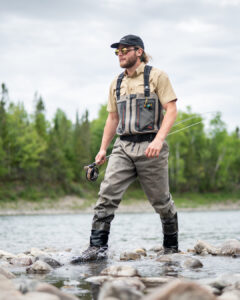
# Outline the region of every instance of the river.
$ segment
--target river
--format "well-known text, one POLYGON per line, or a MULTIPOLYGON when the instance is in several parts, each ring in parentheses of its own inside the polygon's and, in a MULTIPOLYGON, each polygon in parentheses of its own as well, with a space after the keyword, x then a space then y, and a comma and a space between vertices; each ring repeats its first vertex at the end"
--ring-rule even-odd
MULTIPOLYGON (((121 252, 143 247, 148 250, 152 247, 162 243, 161 224, 158 215, 151 213, 118 213, 112 223, 109 245, 110 258, 106 262, 85 264, 73 266, 69 264, 69 259, 87 247, 91 226, 92 214, 40 215, 0 216, 0 249, 16 254, 21 253, 33 247, 40 248, 53 247, 60 251, 71 248, 71 252, 60 252, 56 258, 62 262, 63 266, 44 276, 27 275, 19 268, 12 270, 22 278, 29 277, 48 282, 62 288, 64 292, 72 293, 83 299, 92 299, 91 286, 84 279, 90 276, 99 274, 102 269, 110 265, 125 263, 118 260, 121 252)), ((183 251, 193 248, 199 238, 215 246, 219 245, 228 239, 240 239, 240 211, 200 211, 196 212, 179 212, 179 248, 183 251)), ((163 264, 147 257, 138 261, 126 262, 136 268, 142 276, 160 276, 164 275, 177 276, 182 276, 186 278, 197 279, 211 277, 215 277, 224 273, 237 273, 240 269, 240 259, 235 259, 231 257, 206 256, 199 257, 203 264, 203 268, 196 270, 177 268, 169 270, 164 269, 163 264)))

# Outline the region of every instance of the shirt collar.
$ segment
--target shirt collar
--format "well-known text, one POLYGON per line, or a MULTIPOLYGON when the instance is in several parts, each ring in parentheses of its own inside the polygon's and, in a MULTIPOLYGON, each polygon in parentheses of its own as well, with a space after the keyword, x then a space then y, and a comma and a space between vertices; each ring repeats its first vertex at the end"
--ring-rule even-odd
MULTIPOLYGON (((131 77, 132 78, 137 76, 141 74, 142 73, 144 73, 145 63, 141 62, 141 64, 137 67, 135 71, 131 77)), ((126 72, 126 69, 125 71, 125 75, 128 76, 126 72)))

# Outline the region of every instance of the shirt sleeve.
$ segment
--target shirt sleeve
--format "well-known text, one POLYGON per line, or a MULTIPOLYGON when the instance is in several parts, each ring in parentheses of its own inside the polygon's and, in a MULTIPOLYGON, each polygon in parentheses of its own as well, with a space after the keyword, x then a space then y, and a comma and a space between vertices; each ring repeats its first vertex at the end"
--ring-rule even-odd
POLYGON ((157 90, 156 92, 161 103, 163 105, 171 101, 176 100, 177 100, 177 98, 172 86, 170 80, 168 76, 165 72, 161 72, 161 74, 159 74, 157 82, 157 90))
POLYGON ((108 99, 107 110, 109 112, 117 112, 116 95, 116 80, 114 79, 110 86, 108 99))

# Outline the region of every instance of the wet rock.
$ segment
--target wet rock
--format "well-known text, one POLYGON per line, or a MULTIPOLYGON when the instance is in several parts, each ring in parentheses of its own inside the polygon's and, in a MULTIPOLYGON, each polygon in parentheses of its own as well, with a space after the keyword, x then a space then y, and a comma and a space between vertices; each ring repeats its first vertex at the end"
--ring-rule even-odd
POLYGON ((44 262, 39 260, 40 261, 37 261, 32 265, 26 269, 27 274, 28 273, 32 273, 43 274, 50 272, 52 269, 48 264, 44 262))
POLYGON ((2 250, 0 250, 0 260, 2 258, 8 260, 16 257, 17 256, 13 254, 2 250))
POLYGON ((198 268, 202 268, 203 266, 202 262, 198 259, 194 258, 187 258, 189 259, 185 260, 183 265, 185 268, 194 269, 198 268))
POLYGON ((140 254, 135 252, 130 252, 130 251, 128 252, 123 252, 120 256, 120 260, 124 261, 135 260, 141 259, 141 255, 140 254))
POLYGON ((117 276, 115 277, 121 276, 130 277, 139 276, 138 271, 134 268, 131 266, 125 265, 121 265, 119 266, 111 266, 103 270, 100 274, 100 275, 104 275, 117 276))
POLYGON ((161 262, 168 263, 172 263, 173 261, 172 257, 170 256, 172 255, 159 255, 156 260, 156 261, 161 262))
POLYGON ((240 298, 240 291, 238 290, 235 290, 233 291, 224 292, 220 297, 219 295, 218 300, 239 300, 240 298))
POLYGON ((146 249, 144 248, 140 248, 136 249, 132 252, 134 252, 141 255, 142 256, 146 257, 147 255, 146 249))
POLYGON ((34 257, 38 257, 49 256, 49 254, 37 248, 31 248, 29 254, 33 256, 34 257))
POLYGON ((217 298, 206 289, 201 286, 198 284, 193 282, 189 282, 185 281, 176 280, 172 282, 161 288, 156 289, 154 292, 147 296, 142 299, 147 300, 180 300, 178 299, 185 300, 191 300, 195 299, 200 300, 216 300, 217 298))
POLYGON ((157 252, 159 252, 163 250, 163 246, 161 245, 157 245, 155 246, 151 248, 150 247, 150 251, 157 252))
POLYGON ((172 278, 174 277, 170 277, 164 276, 166 277, 140 277, 140 279, 147 288, 158 287, 165 284, 170 282, 176 279, 172 278))
POLYGON ((200 240, 196 242, 198 243, 194 246, 194 249, 196 253, 202 255, 200 254, 205 253, 207 252, 208 254, 217 255, 221 252, 220 251, 218 248, 212 246, 206 242, 201 240, 200 240))
POLYGON ((6 269, 2 267, 0 267, 0 274, 7 278, 8 279, 16 278, 15 277, 15 275, 6 269))
POLYGON ((23 300, 25 299, 23 295, 18 291, 14 290, 10 291, 1 291, 0 296, 0 300, 23 300))
POLYGON ((228 256, 236 255, 240 255, 240 241, 239 241, 235 239, 229 239, 231 240, 227 240, 221 245, 220 250, 220 254, 223 255, 230 255, 228 256))
POLYGON ((53 268, 57 268, 62 266, 62 264, 56 260, 50 257, 44 256, 43 257, 39 257, 39 259, 43 261, 49 265, 53 268))
POLYGON ((88 278, 84 281, 89 282, 95 285, 102 285, 104 282, 112 280, 112 277, 110 276, 93 276, 88 278))
POLYGON ((29 265, 33 264, 33 260, 29 257, 15 257, 17 258, 13 258, 10 260, 10 264, 14 265, 15 266, 31 266, 29 265))
POLYGON ((32 299, 37 300, 60 300, 60 298, 55 295, 53 295, 46 293, 31 292, 24 295, 24 296, 22 300, 34 300, 32 299))
POLYGON ((39 283, 36 287, 35 291, 37 292, 46 293, 57 296, 59 300, 78 300, 78 298, 77 297, 73 295, 67 294, 63 292, 54 286, 46 283, 39 283))
POLYGON ((0 274, 0 290, 2 294, 2 291, 8 291, 15 290, 15 286, 12 282, 11 280, 4 276, 5 275, 0 274))
POLYGON ((119 279, 121 280, 115 280, 111 282, 106 282, 103 286, 101 290, 99 295, 98 300, 111 300, 115 299, 120 300, 137 300, 141 299, 143 295, 141 291, 139 291, 137 287, 132 285, 131 284, 128 280, 123 280, 119 279))
POLYGON ((198 281, 202 284, 206 284, 212 287, 218 289, 221 294, 223 290, 226 291, 227 289, 230 290, 239 289, 240 285, 240 274, 224 274, 216 278, 213 278, 200 280, 198 281))

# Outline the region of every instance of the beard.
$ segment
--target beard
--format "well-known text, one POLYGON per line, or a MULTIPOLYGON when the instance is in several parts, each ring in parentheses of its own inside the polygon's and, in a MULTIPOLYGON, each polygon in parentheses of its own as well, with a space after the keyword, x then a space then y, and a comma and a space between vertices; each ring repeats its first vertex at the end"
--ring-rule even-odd
POLYGON ((126 60, 121 62, 120 60, 120 67, 128 69, 126 68, 130 68, 133 67, 136 63, 138 59, 139 58, 135 55, 136 56, 133 56, 127 59, 126 60))

